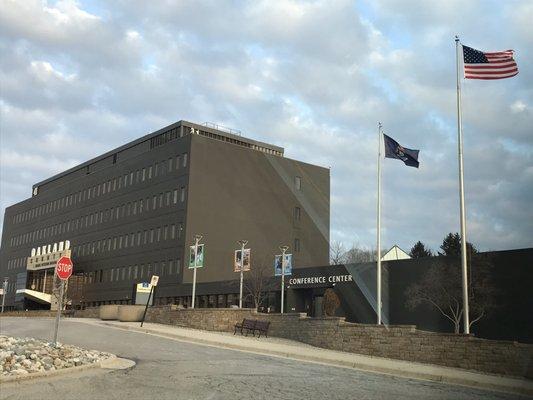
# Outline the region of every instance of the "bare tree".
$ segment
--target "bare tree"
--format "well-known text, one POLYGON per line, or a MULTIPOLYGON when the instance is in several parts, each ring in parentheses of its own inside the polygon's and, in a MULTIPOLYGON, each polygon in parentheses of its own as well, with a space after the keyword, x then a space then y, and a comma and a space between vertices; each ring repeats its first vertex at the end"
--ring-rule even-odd
POLYGON ((346 258, 345 255, 346 251, 343 244, 341 242, 337 241, 333 241, 330 245, 330 265, 335 265, 344 264, 346 258))
POLYGON ((268 292, 274 289, 274 283, 270 276, 267 263, 262 262, 252 266, 250 271, 246 272, 243 284, 245 289, 248 293, 248 296, 252 298, 255 308, 257 309, 261 306, 268 295, 268 292))
MULTIPOLYGON (((52 295, 55 300, 56 304, 60 305, 59 304, 61 289, 61 279, 58 278, 57 274, 54 274, 53 284, 52 295)), ((63 295, 61 302, 62 306, 62 309, 65 309, 67 305, 69 300, 68 296, 69 294, 69 282, 68 280, 64 282, 64 286, 63 295)))
MULTIPOLYGON (((345 253, 345 263, 360 263, 373 262, 377 260, 377 255, 376 257, 377 250, 371 247, 369 248, 360 246, 356 243, 345 253)), ((386 250, 382 250, 382 257, 386 252, 386 250)))
MULTIPOLYGON (((426 271, 419 282, 408 287, 406 291, 406 304, 408 308, 413 309, 424 303, 436 309, 453 323, 455 333, 459 333, 463 314, 463 303, 461 279, 461 267, 459 262, 455 259, 435 264, 426 271)), ((470 265, 470 275, 468 291, 469 295, 470 327, 486 315, 495 305, 495 290, 491 280, 491 273, 492 262, 484 255, 478 254, 472 258, 470 265)))

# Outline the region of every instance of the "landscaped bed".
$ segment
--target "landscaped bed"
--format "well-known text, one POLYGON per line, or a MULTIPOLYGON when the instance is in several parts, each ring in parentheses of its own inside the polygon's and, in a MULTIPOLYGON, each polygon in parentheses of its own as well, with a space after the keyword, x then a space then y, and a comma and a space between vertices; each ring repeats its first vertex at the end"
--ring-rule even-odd
POLYGON ((93 350, 86 350, 75 346, 58 343, 56 347, 45 341, 32 338, 19 338, 0 335, 0 378, 8 378, 14 376, 19 376, 28 375, 34 373, 42 373, 87 365, 94 364, 113 356, 112 354, 93 350))

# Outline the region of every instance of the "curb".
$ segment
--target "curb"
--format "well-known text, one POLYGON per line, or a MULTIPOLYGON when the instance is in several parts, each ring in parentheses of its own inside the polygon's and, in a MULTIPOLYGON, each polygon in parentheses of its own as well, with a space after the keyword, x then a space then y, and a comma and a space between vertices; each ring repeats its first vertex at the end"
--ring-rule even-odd
POLYGON ((71 367, 57 370, 49 371, 43 371, 22 375, 8 376, 4 377, 0 377, 0 383, 3 384, 42 378, 54 377, 87 370, 95 368, 103 368, 102 364, 113 361, 117 359, 116 354, 110 357, 95 363, 71 367))
MULTIPOLYGON (((329 356, 323 355, 308 355, 295 352, 270 349, 268 351, 252 346, 241 345, 202 338, 196 338, 176 333, 159 332, 155 329, 126 326, 120 326, 114 323, 93 321, 98 325, 129 331, 168 338, 190 343, 247 352, 257 354, 291 359, 339 367, 355 369, 362 371, 382 374, 392 376, 451 384, 501 392, 533 396, 533 382, 523 378, 516 378, 478 372, 429 364, 409 363, 415 367, 420 365, 426 372, 390 367, 383 367, 371 362, 372 358, 378 362, 385 359, 380 357, 364 356, 369 362, 336 359, 334 355, 329 356)), ((349 358, 350 354, 355 358, 360 355, 353 353, 345 353, 349 358)), ((386 358, 392 363, 405 361, 386 358)), ((330 351, 331 350, 316 348, 316 350, 330 351)))

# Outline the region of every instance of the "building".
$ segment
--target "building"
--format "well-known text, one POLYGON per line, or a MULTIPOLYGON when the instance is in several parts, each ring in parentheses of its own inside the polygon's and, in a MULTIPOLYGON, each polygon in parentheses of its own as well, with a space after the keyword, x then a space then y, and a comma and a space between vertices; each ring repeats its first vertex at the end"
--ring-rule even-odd
MULTIPOLYGON (((533 343, 533 298, 530 294, 533 280, 533 248, 485 252, 479 253, 470 260, 469 269, 477 268, 479 262, 485 263, 484 285, 491 287, 491 297, 482 300, 492 304, 483 317, 471 327, 475 336, 489 339, 519 341, 525 343, 533 343)), ((376 322, 376 262, 332 266, 332 265, 296 269, 287 281, 287 310, 294 312, 305 312, 312 316, 321 316, 325 290, 333 288, 340 301, 340 306, 336 311, 337 316, 346 317, 347 321, 372 324, 376 322)), ((453 332, 453 324, 434 307, 422 303, 412 310, 407 304, 409 287, 414 284, 420 284, 427 272, 433 267, 439 268, 446 264, 453 265, 460 271, 461 265, 460 256, 434 256, 430 257, 390 260, 382 262, 382 320, 385 325, 414 325, 423 330, 442 332, 453 332)), ((479 310, 475 305, 475 300, 470 299, 471 320, 478 316, 479 310)), ((476 276, 474 272, 469 281, 471 285, 476 276)), ((458 274, 457 285, 460 289, 460 279, 458 274)))
POLYGON ((53 266, 27 261, 33 249, 40 249, 42 259, 53 257, 53 244, 69 241, 76 276, 82 277, 83 286, 78 298, 81 305, 135 302, 135 284, 148 281, 153 273, 161 277, 155 295, 155 304, 191 304, 192 272, 186 265, 195 234, 202 234, 205 247, 205 267, 197 271, 196 305, 200 307, 221 307, 238 303, 238 273, 233 272, 234 250, 239 249, 238 240, 246 239, 251 250, 252 268, 265 268, 272 276, 274 255, 279 253, 279 245, 289 245, 294 268, 327 264, 329 251, 329 169, 285 158, 283 148, 242 137, 238 133, 215 126, 179 121, 34 185, 30 198, 5 209, 0 256, 0 277, 8 277, 7 308, 37 308, 51 306, 41 294, 51 293, 53 266))
POLYGON ((405 259, 409 259, 411 258, 408 253, 407 253, 401 249, 398 245, 394 245, 382 256, 381 260, 384 261, 389 261, 405 259))

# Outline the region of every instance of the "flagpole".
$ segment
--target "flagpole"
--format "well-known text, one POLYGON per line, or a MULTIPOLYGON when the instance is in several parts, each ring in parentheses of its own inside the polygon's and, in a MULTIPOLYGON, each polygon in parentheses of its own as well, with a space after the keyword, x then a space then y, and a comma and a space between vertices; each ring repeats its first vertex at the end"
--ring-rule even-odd
POLYGON ((464 177, 463 154, 463 143, 462 120, 460 73, 460 53, 462 49, 460 44, 459 37, 455 35, 456 51, 457 88, 457 114, 458 136, 458 149, 459 171, 460 210, 461 240, 461 252, 462 274, 463 303, 464 333, 470 334, 469 323, 468 287, 467 266, 467 249, 466 226, 466 218, 464 192, 464 177))
POLYGON ((381 326, 381 255, 380 257, 381 251, 381 145, 382 129, 382 125, 379 121, 378 126, 378 151, 377 174, 377 184, 378 188, 377 193, 377 250, 377 294, 376 298, 377 312, 377 324, 381 326))

